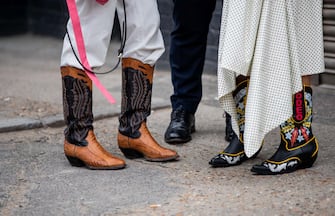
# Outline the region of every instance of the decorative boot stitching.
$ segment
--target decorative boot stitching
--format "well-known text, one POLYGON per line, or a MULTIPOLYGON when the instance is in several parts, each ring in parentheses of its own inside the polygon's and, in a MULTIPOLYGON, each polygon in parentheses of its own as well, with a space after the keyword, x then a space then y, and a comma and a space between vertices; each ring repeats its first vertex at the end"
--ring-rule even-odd
POLYGON ((315 137, 312 133, 311 122, 312 124, 312 90, 308 87, 304 87, 304 90, 295 94, 293 100, 293 116, 281 125, 281 142, 279 147, 275 154, 269 159, 265 161, 260 165, 254 166, 252 170, 261 174, 274 174, 290 172, 294 171, 299 168, 311 167, 316 159, 318 151, 318 143, 315 137), (265 170, 261 168, 262 166, 266 168, 265 170))
POLYGON ((91 84, 89 79, 87 80, 75 78, 71 76, 65 75, 62 80, 63 80, 63 96, 64 116, 65 122, 67 126, 64 132, 66 140, 72 144, 80 146, 86 146, 87 142, 85 139, 88 133, 88 131, 93 129, 92 98, 92 93, 90 88, 91 84))
POLYGON ((306 91, 302 91, 294 94, 294 103, 293 116, 281 125, 281 132, 283 135, 284 140, 283 140, 286 144, 286 150, 293 150, 301 146, 313 137, 311 126, 312 120, 312 94, 306 91))
POLYGON ((146 121, 146 118, 150 115, 151 109, 152 82, 153 81, 147 78, 151 76, 149 76, 141 71, 131 68, 123 68, 122 89, 122 96, 121 113, 119 119, 120 120, 119 131, 124 135, 133 138, 137 138, 141 135, 139 131, 142 122, 146 121))

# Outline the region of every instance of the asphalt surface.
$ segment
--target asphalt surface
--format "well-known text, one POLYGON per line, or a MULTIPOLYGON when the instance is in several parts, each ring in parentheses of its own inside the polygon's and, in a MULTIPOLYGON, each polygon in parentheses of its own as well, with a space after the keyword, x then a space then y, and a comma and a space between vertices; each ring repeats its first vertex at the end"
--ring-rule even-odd
MULTIPOLYGON (((264 160, 272 155, 279 143, 279 132, 277 128, 266 137, 264 147, 256 159, 250 160, 237 167, 223 168, 211 168, 207 162, 228 144, 224 139, 225 119, 216 99, 216 76, 205 74, 203 78, 204 97, 196 114, 196 132, 189 143, 182 145, 169 145, 164 142, 164 133, 169 121, 171 111, 169 97, 172 92, 172 88, 169 71, 160 69, 159 64, 155 73, 151 115, 148 119, 148 125, 153 135, 162 145, 177 150, 181 156, 179 161, 167 163, 154 163, 139 159, 133 160, 125 159, 116 144, 121 82, 120 69, 110 74, 97 76, 116 99, 116 104, 109 104, 98 90, 94 89, 94 100, 95 132, 102 145, 109 151, 126 160, 127 169, 115 171, 94 171, 83 168, 72 167, 63 155, 63 120, 59 60, 62 42, 56 39, 29 35, 0 37, 0 215, 146 215, 173 215, 178 216, 219 215, 335 215, 335 148, 333 147, 335 138, 335 89, 325 86, 314 86, 314 116, 313 131, 320 143, 319 157, 312 168, 277 176, 255 176, 250 171, 251 166, 264 160)), ((118 44, 112 43, 107 65, 102 70, 112 67, 116 60, 115 48, 118 44)))

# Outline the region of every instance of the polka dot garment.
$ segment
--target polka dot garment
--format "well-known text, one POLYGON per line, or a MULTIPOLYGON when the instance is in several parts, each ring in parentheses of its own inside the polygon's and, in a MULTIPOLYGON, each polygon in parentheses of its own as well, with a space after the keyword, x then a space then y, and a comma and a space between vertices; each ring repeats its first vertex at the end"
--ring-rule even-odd
POLYGON ((225 0, 223 4, 218 57, 218 95, 221 106, 232 116, 233 131, 238 132, 236 108, 232 93, 236 86, 235 78, 239 75, 250 76, 250 80, 246 104, 245 116, 244 147, 248 158, 258 151, 266 134, 286 120, 292 115, 292 95, 301 90, 302 86, 301 76, 320 73, 324 71, 324 63, 322 21, 322 0, 237 0, 225 0))

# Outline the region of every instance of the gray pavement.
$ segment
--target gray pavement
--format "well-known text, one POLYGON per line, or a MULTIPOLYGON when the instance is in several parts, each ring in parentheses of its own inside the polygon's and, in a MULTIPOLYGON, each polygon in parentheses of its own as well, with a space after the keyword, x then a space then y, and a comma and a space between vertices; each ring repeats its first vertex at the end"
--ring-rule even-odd
MULTIPOLYGON (((152 102, 152 113, 147 122, 154 137, 163 145, 177 150, 181 156, 179 162, 165 163, 151 163, 140 159, 127 160, 127 169, 115 171, 94 171, 83 168, 71 167, 64 157, 62 146, 64 125, 62 112, 61 83, 59 68, 59 58, 62 44, 60 40, 44 37, 27 35, 0 38, 0 215, 174 215, 178 216, 217 215, 335 215, 335 150, 333 146, 335 138, 334 128, 335 124, 335 89, 325 86, 314 87, 314 119, 313 130, 319 140, 320 146, 319 158, 312 168, 278 176, 256 176, 251 174, 250 169, 252 165, 270 157, 280 142, 277 128, 264 139, 266 144, 257 158, 246 162, 237 167, 212 169, 208 164, 208 160, 228 144, 224 139, 225 120, 221 109, 216 100, 216 76, 205 74, 203 78, 204 96, 196 116, 196 131, 191 142, 174 147, 164 143, 163 134, 169 122, 170 108, 169 96, 173 92, 169 72, 158 67, 154 77, 154 88, 152 102)), ((116 99, 117 103, 112 105, 107 102, 98 90, 94 90, 94 101, 95 131, 99 140, 107 150, 118 156, 124 158, 116 144, 117 118, 120 108, 120 90, 121 84, 120 69, 110 74, 97 76, 116 99)), ((114 51, 118 44, 113 42, 108 58, 110 62, 103 70, 114 65, 116 60, 114 51)))

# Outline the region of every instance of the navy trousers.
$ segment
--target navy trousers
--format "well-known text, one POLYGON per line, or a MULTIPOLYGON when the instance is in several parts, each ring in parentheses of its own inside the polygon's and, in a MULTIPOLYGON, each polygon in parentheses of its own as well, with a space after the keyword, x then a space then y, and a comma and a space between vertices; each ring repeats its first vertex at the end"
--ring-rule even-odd
POLYGON ((207 38, 209 26, 215 6, 216 0, 174 0, 174 8, 173 12, 174 28, 171 34, 170 61, 171 73, 171 77, 174 89, 174 93, 171 97, 172 110, 181 105, 189 112, 193 114, 195 113, 202 97, 202 76, 205 58, 207 38))

